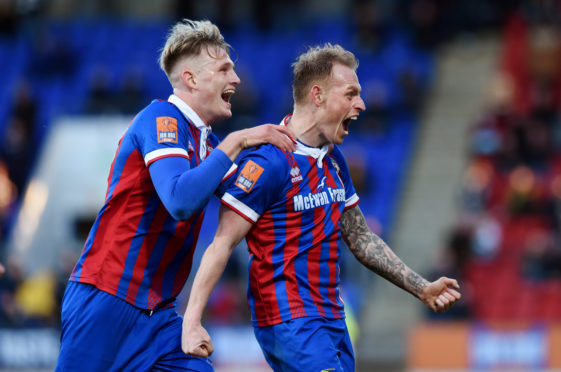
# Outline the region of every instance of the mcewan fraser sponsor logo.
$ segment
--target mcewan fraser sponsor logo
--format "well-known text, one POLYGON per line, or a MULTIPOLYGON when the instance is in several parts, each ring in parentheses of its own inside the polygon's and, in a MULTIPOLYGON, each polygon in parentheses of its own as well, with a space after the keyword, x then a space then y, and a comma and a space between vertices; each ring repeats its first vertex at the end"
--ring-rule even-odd
POLYGON ((328 187, 325 189, 328 191, 322 191, 314 193, 303 194, 295 195, 293 198, 294 211, 300 211, 317 208, 329 204, 334 203, 345 202, 345 196, 344 189, 341 188, 335 189, 328 187))

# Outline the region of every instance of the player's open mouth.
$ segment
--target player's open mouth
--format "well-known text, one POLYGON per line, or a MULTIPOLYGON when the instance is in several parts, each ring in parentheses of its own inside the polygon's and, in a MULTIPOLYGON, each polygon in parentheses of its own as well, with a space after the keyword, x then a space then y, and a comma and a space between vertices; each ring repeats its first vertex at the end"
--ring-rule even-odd
POLYGON ((345 131, 345 134, 348 134, 349 130, 349 125, 350 127, 351 120, 357 120, 357 117, 359 116, 353 116, 349 117, 342 122, 344 131, 345 131))
POLYGON ((221 97, 226 103, 230 103, 231 96, 235 93, 235 90, 233 89, 227 89, 222 93, 221 97))

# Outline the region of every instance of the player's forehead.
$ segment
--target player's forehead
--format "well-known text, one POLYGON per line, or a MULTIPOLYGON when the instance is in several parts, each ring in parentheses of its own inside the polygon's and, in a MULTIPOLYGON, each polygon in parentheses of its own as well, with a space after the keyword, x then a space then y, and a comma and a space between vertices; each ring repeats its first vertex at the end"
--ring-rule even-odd
POLYGON ((357 90, 359 92, 361 91, 361 87, 355 70, 348 66, 339 63, 333 64, 332 73, 330 79, 330 85, 337 88, 357 90))
POLYGON ((226 50, 222 48, 215 46, 210 46, 201 48, 201 52, 197 58, 202 68, 203 67, 216 67, 229 66, 233 67, 234 64, 226 50))

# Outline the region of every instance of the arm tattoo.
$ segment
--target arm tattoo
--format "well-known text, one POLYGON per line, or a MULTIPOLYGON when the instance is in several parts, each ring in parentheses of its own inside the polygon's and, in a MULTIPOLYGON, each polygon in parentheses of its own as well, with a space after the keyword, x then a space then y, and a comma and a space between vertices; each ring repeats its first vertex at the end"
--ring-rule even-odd
POLYGON ((340 220, 340 224, 343 238, 346 243, 353 254, 361 263, 372 271, 383 277, 394 284, 408 291, 418 297, 420 293, 428 284, 428 282, 404 264, 400 258, 392 251, 386 243, 369 229, 363 215, 358 205, 343 212, 340 220))

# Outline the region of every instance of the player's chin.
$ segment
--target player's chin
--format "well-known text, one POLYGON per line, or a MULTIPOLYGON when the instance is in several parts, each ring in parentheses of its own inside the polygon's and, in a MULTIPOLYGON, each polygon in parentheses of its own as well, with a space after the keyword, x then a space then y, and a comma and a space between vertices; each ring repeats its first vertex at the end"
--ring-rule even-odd
POLYGON ((334 139, 333 144, 338 145, 342 144, 344 140, 347 136, 349 134, 345 133, 341 133, 334 139))
POLYGON ((230 109, 226 109, 226 108, 222 110, 217 115, 217 120, 215 121, 219 121, 226 120, 232 117, 232 112, 230 109))

